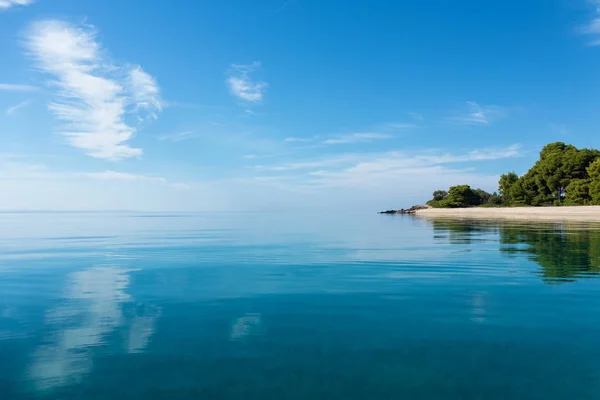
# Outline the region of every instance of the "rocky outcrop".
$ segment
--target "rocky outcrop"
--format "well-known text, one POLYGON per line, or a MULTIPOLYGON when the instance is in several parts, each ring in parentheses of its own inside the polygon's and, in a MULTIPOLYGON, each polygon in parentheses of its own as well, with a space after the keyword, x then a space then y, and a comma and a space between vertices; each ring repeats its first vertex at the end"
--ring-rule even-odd
POLYGON ((382 211, 378 213, 381 214, 404 214, 402 215, 410 214, 414 214, 419 210, 426 209, 430 208, 430 206, 424 205, 417 205, 407 209, 392 210, 382 211))

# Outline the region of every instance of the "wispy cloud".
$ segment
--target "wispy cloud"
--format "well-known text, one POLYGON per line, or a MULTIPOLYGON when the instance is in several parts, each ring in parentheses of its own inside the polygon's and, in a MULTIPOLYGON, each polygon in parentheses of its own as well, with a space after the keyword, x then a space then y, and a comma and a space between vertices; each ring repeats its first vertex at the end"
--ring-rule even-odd
POLYGON ((284 139, 284 142, 289 143, 305 143, 314 141, 314 138, 296 137, 288 137, 284 139))
POLYGON ((355 133, 344 135, 324 140, 323 143, 328 145, 339 144, 347 144, 360 143, 371 142, 375 140, 380 140, 389 139, 393 138, 393 135, 381 133, 371 132, 367 132, 365 133, 355 133))
POLYGON ((425 119, 423 115, 423 114, 416 112, 408 112, 408 115, 412 118, 417 121, 422 121, 425 119))
POLYGON ((594 17, 586 24, 581 28, 581 33, 587 35, 594 37, 588 44, 591 46, 600 46, 600 0, 588 0, 588 2, 592 4, 594 8, 594 17))
MULTIPOLYGON (((0 153, 0 172, 8 173, 19 176, 21 174, 33 174, 47 171, 47 166, 31 159, 31 157, 25 155, 8 153, 0 153)), ((2 179, 2 174, 0 173, 0 179, 2 179)))
POLYGON ((178 142, 190 139, 197 137, 197 132, 194 130, 187 130, 189 131, 185 131, 171 134, 163 135, 158 137, 158 140, 165 141, 178 142))
POLYGON ((157 112, 162 111, 163 107, 162 101, 160 97, 160 93, 159 88, 154 77, 143 71, 139 65, 129 71, 128 81, 129 89, 135 105, 135 112, 145 112, 154 119, 157 119, 157 112))
POLYGON ((32 4, 36 0, 0 0, 0 11, 5 10, 11 7, 16 6, 24 6, 32 4))
POLYGON ((491 105, 481 105, 472 101, 468 101, 466 104, 469 110, 466 114, 458 116, 451 117, 447 119, 447 122, 468 125, 489 125, 497 120, 506 116, 506 112, 502 107, 491 105))
POLYGON ((273 11, 274 13, 278 13, 284 10, 291 2, 291 0, 286 0, 282 2, 282 4, 273 11))
POLYGON ((391 130, 395 131, 399 131, 415 129, 419 127, 419 125, 415 123, 397 122, 390 122, 379 125, 381 126, 378 127, 382 130, 390 131, 391 130))
POLYGON ((260 63, 255 61, 251 64, 243 65, 233 64, 228 72, 229 76, 226 81, 232 95, 244 101, 252 103, 259 103, 263 99, 265 90, 268 86, 267 82, 253 80, 250 75, 257 69, 260 68, 260 63))
POLYGON ((512 158, 521 155, 521 145, 513 145, 504 148, 492 149, 475 149, 462 154, 457 154, 427 151, 415 152, 410 153, 397 151, 369 153, 346 153, 310 160, 305 160, 281 164, 254 166, 253 168, 260 171, 291 171, 316 169, 310 173, 314 175, 325 175, 325 168, 335 167, 347 170, 382 173, 388 171, 405 168, 429 167, 438 165, 464 163, 512 158))
POLYGON ((327 145, 362 143, 372 142, 378 140, 392 139, 400 132, 419 128, 420 124, 405 122, 389 122, 377 124, 369 128, 364 132, 359 132, 339 134, 288 137, 282 140, 285 143, 312 143, 311 147, 319 147, 327 145))
POLYGON ((136 116, 139 120, 147 117, 156 118, 156 114, 162 110, 162 103, 155 80, 138 66, 121 66, 113 64, 106 56, 106 52, 96 40, 97 33, 92 26, 78 27, 59 20, 48 20, 35 23, 30 28, 25 38, 27 50, 37 63, 37 67, 54 78, 51 86, 55 91, 55 100, 49 104, 50 111, 64 124, 57 132, 67 137, 71 145, 84 151, 90 156, 103 159, 116 160, 142 155, 142 149, 130 147, 127 143, 135 135, 137 128, 127 121, 127 116, 136 116))
POLYGON ((365 155, 349 153, 347 154, 342 154, 328 157, 309 160, 305 160, 283 163, 285 164, 265 165, 256 165, 251 168, 258 171, 291 171, 313 169, 319 169, 336 166, 352 164, 364 159, 365 155))
POLYGON ((28 85, 22 84, 18 84, 0 83, 0 91, 21 92, 31 92, 39 90, 39 88, 35 86, 28 85))
POLYGON ((25 107, 31 103, 31 100, 26 100, 6 109, 6 114, 10 116, 13 115, 19 110, 25 107))
POLYGON ((381 184, 385 185, 391 181, 400 179, 407 180, 417 180, 421 179, 428 180, 437 179, 441 176, 448 179, 448 184, 473 183, 468 181, 457 181, 461 179, 478 176, 471 166, 461 167, 452 166, 456 164, 470 163, 491 160, 498 160, 520 156, 520 146, 515 145, 506 148, 473 150, 463 154, 451 154, 447 153, 435 154, 410 154, 395 152, 365 156, 365 160, 334 170, 324 170, 320 169, 311 173, 314 178, 311 183, 318 186, 338 186, 356 187, 381 184))
POLYGON ((181 183, 173 182, 165 178, 158 176, 108 170, 100 172, 63 171, 50 169, 48 166, 37 161, 32 156, 7 153, 0 153, 0 180, 15 180, 19 181, 26 180, 55 181, 81 181, 85 180, 121 182, 139 182, 152 183, 171 188, 179 189, 188 187, 181 183))
POLYGON ((186 185, 181 183, 173 183, 164 178, 139 174, 126 173, 107 170, 103 172, 83 173, 79 174, 80 176, 100 180, 134 182, 146 182, 155 183, 179 190, 184 190, 190 188, 186 185))
POLYGON ((362 153, 346 153, 300 159, 279 163, 265 164, 245 169, 244 177, 239 183, 239 187, 247 186, 257 193, 264 187, 272 204, 277 206, 277 199, 285 199, 286 203, 297 201, 298 197, 289 194, 300 193, 302 201, 297 203, 294 207, 303 207, 318 203, 320 208, 355 210, 359 207, 373 207, 376 203, 383 207, 398 206, 405 207, 425 201, 433 190, 460 184, 465 184, 493 191, 497 186, 498 174, 480 171, 481 163, 522 156, 521 148, 516 145, 507 147, 447 152, 441 150, 423 149, 362 153))
POLYGON ((103 172, 86 173, 82 173, 79 175, 86 177, 103 180, 131 181, 143 181, 163 183, 167 183, 167 179, 160 177, 155 177, 144 175, 118 172, 108 170, 103 172))

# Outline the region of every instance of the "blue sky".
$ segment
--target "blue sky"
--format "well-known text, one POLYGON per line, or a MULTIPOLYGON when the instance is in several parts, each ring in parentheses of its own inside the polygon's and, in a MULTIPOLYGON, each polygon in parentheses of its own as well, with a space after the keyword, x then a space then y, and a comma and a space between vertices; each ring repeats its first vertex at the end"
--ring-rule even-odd
POLYGON ((373 210, 408 206, 426 201, 434 189, 466 183, 494 191, 498 176, 510 169, 522 174, 534 161, 541 146, 551 141, 564 141, 582 147, 599 147, 600 0, 508 0, 500 2, 427 0, 421 1, 342 1, 292 0, 234 1, 0 0, 0 180, 2 187, 0 209, 255 210, 373 210))

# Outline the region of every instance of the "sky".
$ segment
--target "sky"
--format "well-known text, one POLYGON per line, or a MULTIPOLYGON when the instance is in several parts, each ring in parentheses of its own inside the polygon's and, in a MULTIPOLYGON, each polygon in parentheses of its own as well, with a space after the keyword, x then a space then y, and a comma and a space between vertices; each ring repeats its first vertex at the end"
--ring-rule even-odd
POLYGON ((143 0, 0 0, 0 210, 270 211, 320 210, 329 212, 359 210, 376 211, 425 203, 433 191, 462 183, 494 192, 500 174, 513 170, 522 175, 534 163, 542 146, 559 140, 581 147, 600 148, 600 0, 409 1, 273 0, 242 1, 143 0))

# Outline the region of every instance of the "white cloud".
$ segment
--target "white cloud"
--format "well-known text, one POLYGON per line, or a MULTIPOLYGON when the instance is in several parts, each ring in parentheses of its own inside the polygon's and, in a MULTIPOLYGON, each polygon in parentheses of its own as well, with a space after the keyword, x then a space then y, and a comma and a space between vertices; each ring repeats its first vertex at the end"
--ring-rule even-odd
POLYGON ((315 146, 343 144, 366 143, 378 140, 391 139, 395 137, 392 133, 414 129, 419 127, 419 125, 413 123, 395 122, 389 122, 376 125, 372 127, 372 131, 361 132, 345 134, 325 135, 324 137, 319 135, 304 137, 287 137, 282 141, 286 143, 315 143, 315 146))
POLYGON ((155 177, 143 175, 110 171, 103 171, 105 172, 83 173, 79 174, 82 176, 89 177, 95 179, 106 180, 129 181, 143 181, 163 183, 167 183, 166 179, 159 177, 155 177))
POLYGON ((489 105, 489 106, 480 105, 477 103, 469 100, 466 104, 470 110, 467 114, 448 118, 447 121, 449 122, 467 125, 488 125, 505 116, 506 114, 505 110, 498 106, 489 105))
POLYGON ((581 28, 581 33, 595 37, 588 45, 595 46, 600 46, 600 0, 588 0, 595 8, 594 16, 591 21, 590 21, 581 28))
POLYGON ((253 204, 262 204, 263 209, 312 209, 351 212, 406 207, 426 201, 434 190, 458 184, 467 184, 490 191, 497 190, 498 174, 480 169, 483 162, 521 156, 519 145, 494 149, 477 149, 461 152, 448 152, 429 150, 394 151, 365 153, 348 153, 304 159, 281 164, 261 165, 247 170, 250 176, 236 182, 240 190, 244 190, 244 206, 249 208, 253 204))
POLYGON ((0 0, 0 10, 8 9, 9 8, 13 6, 24 6, 32 4, 35 0, 0 0))
POLYGON ((80 176, 99 180, 133 182, 146 182, 155 183, 179 190, 185 190, 189 188, 187 185, 180 183, 172 183, 162 177, 148 176, 148 175, 117 172, 108 170, 103 172, 82 173, 78 174, 80 176))
POLYGON ((0 91, 22 92, 30 92, 39 90, 39 88, 35 86, 20 84, 19 84, 0 83, 0 91))
POLYGON ((165 141, 179 142, 182 141, 186 140, 191 139, 197 136, 196 131, 194 130, 188 130, 190 131, 185 131, 171 134, 163 135, 158 137, 158 140, 165 141))
POLYGON ((31 103, 31 100, 25 100, 15 105, 8 108, 7 107, 6 114, 9 115, 13 115, 19 110, 25 107, 31 103))
POLYGON ((96 33, 93 27, 79 27, 57 20, 47 20, 33 24, 26 37, 26 47, 41 71, 54 77, 51 87, 55 90, 55 99, 49 106, 50 111, 64 124, 58 132, 67 137, 71 145, 84 151, 90 156, 103 159, 116 160, 142 155, 142 149, 130 147, 127 142, 133 138, 137 129, 127 121, 127 116, 132 115, 142 119, 144 113, 154 118, 162 108, 158 87, 154 79, 137 66, 133 67, 113 65, 106 57, 105 52, 96 40, 96 33))
POLYGON ((520 145, 513 145, 505 148, 495 149, 478 149, 469 151, 464 154, 436 153, 432 152, 408 153, 395 151, 379 153, 347 153, 324 158, 274 165, 265 165, 252 167, 258 171, 277 171, 281 172, 316 169, 316 171, 309 171, 310 175, 323 176, 341 172, 350 173, 363 173, 374 174, 393 173, 400 170, 411 169, 411 170, 436 167, 441 165, 493 160, 512 158, 520 155, 520 145), (332 171, 327 171, 326 168, 337 167, 332 171))
POLYGON ((129 77, 128 82, 132 96, 136 105, 136 111, 146 110, 152 118, 157 119, 157 114, 155 113, 162 111, 163 107, 162 101, 160 97, 160 92, 158 86, 154 77, 143 71, 141 67, 135 66, 129 73, 129 77))
POLYGON ((388 134, 369 132, 366 133, 356 133, 345 135, 341 135, 334 138, 331 138, 323 141, 324 144, 344 144, 361 143, 370 142, 374 140, 390 139, 394 137, 388 134))
POLYGON ((408 115, 415 120, 419 121, 423 121, 425 119, 423 115, 423 114, 416 112, 408 112, 408 115))
POLYGON ((117 183, 141 182, 142 183, 153 184, 148 186, 166 187, 176 189, 184 189, 188 186, 181 183, 172 182, 162 177, 150 175, 138 174, 108 170, 100 172, 80 172, 60 171, 52 170, 45 165, 38 162, 31 161, 29 157, 10 154, 0 154, 0 181, 61 181, 70 182, 76 185, 86 182, 109 181, 117 183))
POLYGON ((495 160, 515 157, 519 155, 520 146, 516 145, 501 149, 490 149, 474 150, 462 155, 445 154, 419 155, 411 155, 392 152, 372 160, 359 163, 345 171, 345 172, 387 174, 404 173, 405 170, 409 170, 413 173, 418 170, 426 172, 442 165, 457 163, 465 163, 478 161, 495 160))
POLYGON ((259 62, 255 62, 247 65, 239 65, 235 64, 231 67, 227 81, 231 93, 240 99, 252 103, 257 103, 262 101, 265 91, 268 86, 267 82, 259 81, 254 81, 249 75, 261 66, 259 62))
POLYGON ((363 159, 367 155, 355 154, 350 153, 348 154, 343 154, 319 159, 299 161, 273 165, 261 165, 253 166, 252 169, 259 171, 292 171, 308 169, 329 167, 357 162, 363 159))
POLYGON ((284 139, 284 142, 289 143, 303 143, 310 142, 314 140, 314 138, 310 138, 294 137, 289 137, 284 139))
POLYGON ((414 129, 419 127, 419 125, 412 123, 394 122, 390 122, 392 123, 386 123, 381 125, 380 128, 388 130, 407 130, 414 129))

